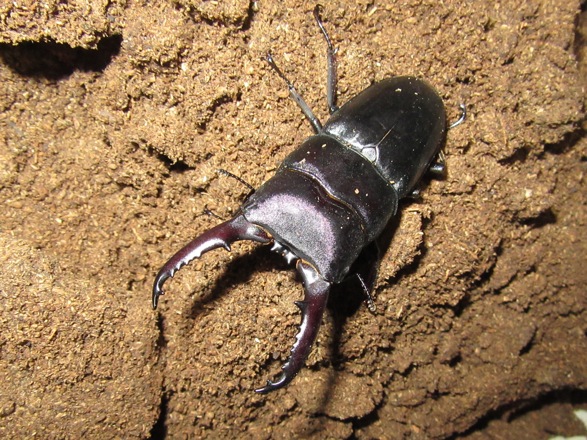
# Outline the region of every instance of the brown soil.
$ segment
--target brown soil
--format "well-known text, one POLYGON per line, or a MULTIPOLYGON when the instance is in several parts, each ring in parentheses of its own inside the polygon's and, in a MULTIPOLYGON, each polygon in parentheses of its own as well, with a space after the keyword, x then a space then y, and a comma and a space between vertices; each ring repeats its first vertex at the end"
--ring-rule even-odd
POLYGON ((0 4, 0 263, 0 435, 4 438, 238 438, 393 439, 404 438, 533 439, 585 433, 572 418, 571 409, 587 406, 587 190, 587 143, 583 123, 585 75, 579 0, 445 2, 410 0, 387 5, 376 2, 334 2, 326 5, 324 19, 338 50, 340 104, 373 82, 391 75, 410 74, 429 79, 445 100, 450 120, 458 118, 458 103, 467 102, 469 120, 449 133, 446 145, 448 177, 428 183, 419 202, 405 203, 386 236, 391 242, 382 263, 376 292, 377 314, 370 315, 352 288, 336 292, 307 366, 288 388, 263 397, 251 391, 278 372, 290 349, 301 316, 294 303, 303 293, 290 268, 264 248, 236 244, 232 254, 217 250, 183 270, 172 280, 157 312, 150 310, 150 290, 155 272, 175 250, 219 220, 203 214, 206 207, 225 219, 236 211, 248 189, 214 171, 223 167, 258 187, 311 131, 280 81, 261 58, 269 49, 321 118, 325 119, 325 45, 311 17, 312 3, 300 8, 295 1, 157 2, 82 0, 20 1, 0 4))

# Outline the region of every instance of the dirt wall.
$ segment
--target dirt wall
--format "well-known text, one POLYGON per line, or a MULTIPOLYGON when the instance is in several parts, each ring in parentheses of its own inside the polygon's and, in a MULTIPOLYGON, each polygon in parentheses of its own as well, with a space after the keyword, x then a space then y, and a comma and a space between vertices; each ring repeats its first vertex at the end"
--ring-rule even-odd
POLYGON ((587 142, 584 135, 584 85, 581 4, 567 0, 441 2, 412 0, 392 2, 332 2, 324 6, 324 21, 338 50, 339 104, 379 79, 398 74, 427 78, 445 100, 449 121, 458 119, 460 102, 467 103, 468 121, 448 133, 445 149, 448 173, 445 179, 427 181, 420 201, 406 201, 381 241, 386 247, 375 292, 377 312, 370 314, 355 287, 346 285, 334 292, 319 336, 305 368, 288 388, 263 397, 251 391, 279 372, 297 333, 302 288, 289 267, 267 249, 239 243, 230 254, 219 250, 183 269, 169 284, 156 313, 150 307, 150 291, 155 273, 173 252, 219 220, 204 213, 206 209, 225 219, 236 212, 248 188, 215 172, 222 167, 256 186, 271 177, 282 159, 311 134, 311 128, 262 57, 269 51, 323 121, 327 118, 325 45, 313 20, 311 3, 232 0, 227 2, 82 0, 69 2, 11 2, 0 5, 0 279, 0 432, 3 438, 360 438, 495 438, 508 432, 522 432, 522 438, 546 438, 547 433, 578 434, 576 425, 530 414, 560 414, 587 401, 586 201, 587 142))

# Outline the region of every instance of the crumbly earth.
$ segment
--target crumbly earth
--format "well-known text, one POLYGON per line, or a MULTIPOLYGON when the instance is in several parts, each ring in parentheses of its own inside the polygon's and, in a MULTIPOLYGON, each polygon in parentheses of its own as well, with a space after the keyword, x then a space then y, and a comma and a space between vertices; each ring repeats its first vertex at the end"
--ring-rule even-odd
POLYGON ((447 178, 426 182, 421 201, 407 201, 379 243, 385 250, 375 293, 377 310, 373 315, 363 306, 360 290, 350 282, 335 289, 321 331, 306 366, 289 387, 263 397, 251 391, 278 373, 293 343, 301 315, 294 304, 303 292, 290 267, 265 248, 241 243, 231 252, 215 251, 185 268, 170 281, 156 313, 150 307, 150 291, 155 273, 168 257, 197 234, 219 222, 206 209, 225 219, 235 213, 248 188, 215 172, 222 167, 256 186, 271 177, 279 162, 312 131, 277 76, 261 58, 269 51, 323 121, 328 117, 325 103, 326 47, 312 18, 310 3, 233 0, 223 2, 94 0, 18 0, 0 5, 0 373, 0 437, 5 438, 144 438, 357 439, 526 438, 586 434, 572 418, 572 409, 587 406, 587 246, 584 27, 579 0, 437 2, 430 0, 329 2, 322 15, 339 53, 339 104, 379 79, 392 75, 415 75, 429 80, 444 98, 450 121, 457 119, 461 101, 467 103, 468 121, 448 133, 446 145, 447 178))

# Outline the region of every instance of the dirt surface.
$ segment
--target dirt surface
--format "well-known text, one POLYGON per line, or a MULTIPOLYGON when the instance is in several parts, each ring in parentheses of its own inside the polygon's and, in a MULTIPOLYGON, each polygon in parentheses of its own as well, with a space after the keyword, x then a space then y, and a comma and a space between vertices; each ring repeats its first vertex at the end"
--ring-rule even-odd
POLYGON ((319 116, 325 120, 326 47, 311 16, 312 3, 258 1, 197 2, 190 0, 151 2, 104 0, 4 2, 0 7, 0 316, 0 437, 5 438, 239 438, 264 439, 534 438, 581 434, 581 425, 568 422, 572 408, 587 407, 587 190, 587 141, 583 121, 585 74, 580 3, 572 0, 447 2, 408 0, 397 2, 330 2, 322 15, 338 50, 340 104, 376 80, 392 75, 414 75, 428 79, 444 98, 450 121, 457 119, 459 102, 467 102, 468 122, 449 132, 446 147, 448 177, 428 182, 420 202, 406 202, 381 241, 387 245, 376 290, 377 313, 368 313, 355 286, 348 285, 334 291, 319 337, 305 368, 288 388, 263 397, 251 391, 279 372, 292 344, 301 317, 294 303, 303 292, 290 267, 265 248, 236 244, 232 253, 217 251, 183 269, 169 284, 157 312, 151 311, 150 292, 155 272, 180 246, 219 221, 203 212, 207 208, 225 219, 235 213, 248 189, 214 171, 223 167, 256 186, 272 176, 279 162, 312 131, 280 81, 260 57, 270 51, 319 116))

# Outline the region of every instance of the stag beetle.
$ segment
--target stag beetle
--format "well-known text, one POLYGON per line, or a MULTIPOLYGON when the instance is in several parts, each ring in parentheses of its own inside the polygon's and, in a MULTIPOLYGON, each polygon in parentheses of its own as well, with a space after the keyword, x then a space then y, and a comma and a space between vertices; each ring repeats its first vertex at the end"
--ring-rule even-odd
MULTIPOLYGON (((222 247, 230 252, 232 242, 248 240, 269 244, 290 263, 294 261, 305 288, 304 300, 296 303, 303 313, 300 329, 288 359, 276 381, 270 381, 256 392, 265 393, 288 385, 303 366, 317 335, 332 284, 341 283, 348 275, 352 264, 359 258, 370 258, 367 275, 356 274, 367 295, 369 305, 373 305, 370 293, 374 285, 379 261, 378 253, 369 250, 397 210, 399 200, 413 194, 423 174, 429 170, 440 174, 445 170, 441 149, 446 129, 446 119, 443 101, 434 89, 425 81, 409 76, 388 78, 372 85, 357 95, 340 108, 336 107, 336 52, 322 22, 319 4, 314 10, 314 17, 326 41, 328 68, 327 99, 330 116, 324 127, 292 84, 279 69, 269 53, 266 60, 287 86, 292 99, 299 105, 315 132, 285 159, 273 176, 247 198, 235 217, 205 232, 176 253, 158 272, 153 287, 152 302, 155 309, 166 280, 182 267, 211 250, 222 247)), ((462 116, 452 127, 464 121, 465 109, 461 105, 462 116)))

